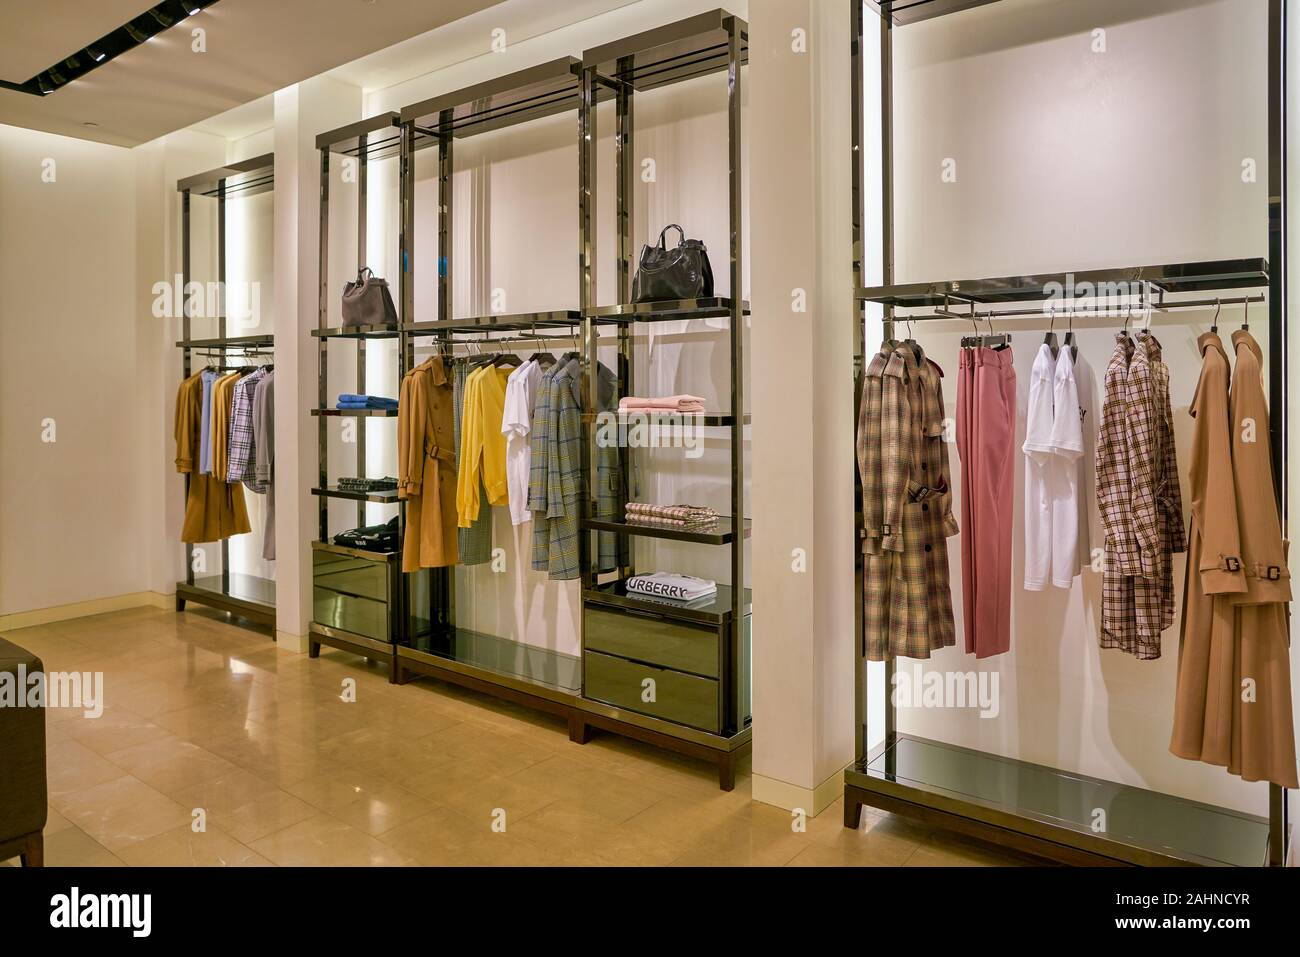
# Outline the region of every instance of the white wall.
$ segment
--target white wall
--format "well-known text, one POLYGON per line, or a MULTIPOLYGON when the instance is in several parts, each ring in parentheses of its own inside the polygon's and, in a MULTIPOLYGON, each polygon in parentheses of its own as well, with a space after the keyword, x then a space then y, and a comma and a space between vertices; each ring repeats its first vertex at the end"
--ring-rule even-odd
POLYGON ((135 182, 131 155, 127 150, 9 127, 0 127, 0 318, 0 613, 8 614, 142 591, 145 587, 145 509, 139 465, 144 423, 140 415, 141 386, 153 373, 138 362, 139 317, 134 313, 135 245, 135 182), (45 420, 51 420, 54 441, 42 441, 45 420))
MULTIPOLYGON (((895 31, 897 281, 908 282, 1267 255, 1267 4, 1251 0, 1154 0, 1140 5, 1107 1, 1083 5, 1053 0, 1017 0, 895 31), (1258 160, 1259 182, 1242 182, 1242 161, 1258 160), (941 182, 941 163, 956 160, 957 182, 941 182), (1095 28, 1105 29, 1106 53, 1092 51, 1095 28)), ((978 664, 959 647, 937 654, 928 667, 945 670, 994 670, 1001 676, 1001 715, 989 721, 970 711, 899 710, 900 730, 1217 804, 1266 814, 1267 787, 1243 782, 1218 768, 1177 759, 1168 752, 1178 652, 1179 623, 1165 633, 1163 658, 1145 662, 1099 647, 1100 575, 1086 569, 1070 591, 1023 592, 1023 457, 1016 453, 1012 652, 978 664)), ((1169 366, 1184 502, 1191 426, 1187 411, 1200 367, 1196 338, 1210 325, 1207 313, 1172 313, 1153 322, 1169 366)), ((915 337, 944 368, 947 414, 954 415, 957 356, 963 323, 918 323, 915 337)), ((1093 410, 1100 410, 1102 381, 1117 322, 1078 323, 1081 360, 1093 369, 1093 410)), ((1046 327, 1041 319, 1001 323, 1013 332, 1019 392, 1017 449, 1021 441, 1029 368, 1046 327)), ((1256 307, 1251 329, 1267 350, 1266 312, 1256 307)), ((958 550, 950 549, 955 606, 962 601, 958 550)), ((1240 325, 1239 306, 1220 319, 1225 335, 1240 325)), ((1173 570, 1180 604, 1185 563, 1179 555, 1173 570)), ((868 330, 869 347, 879 340, 879 324, 868 330)), ((1101 546, 1094 506, 1093 545, 1101 546)))

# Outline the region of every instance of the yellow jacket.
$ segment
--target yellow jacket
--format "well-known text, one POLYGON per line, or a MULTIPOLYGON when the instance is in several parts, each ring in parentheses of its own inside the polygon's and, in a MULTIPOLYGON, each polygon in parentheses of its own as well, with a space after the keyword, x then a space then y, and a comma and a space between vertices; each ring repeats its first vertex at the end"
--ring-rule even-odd
POLYGON ((508 501, 506 469, 506 440, 501 430, 507 381, 512 370, 488 365, 471 373, 466 382, 462 421, 462 438, 457 487, 457 507, 459 528, 470 528, 478 516, 481 505, 479 490, 481 481, 490 505, 505 505, 508 501))

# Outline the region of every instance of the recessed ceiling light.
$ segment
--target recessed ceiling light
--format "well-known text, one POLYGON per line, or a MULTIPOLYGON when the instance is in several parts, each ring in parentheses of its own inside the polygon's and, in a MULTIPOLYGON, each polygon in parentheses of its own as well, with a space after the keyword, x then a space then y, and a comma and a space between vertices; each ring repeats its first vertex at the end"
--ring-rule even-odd
POLYGON ((94 46, 87 46, 85 52, 96 62, 103 62, 106 56, 106 54, 94 46))
POLYGON ((182 5, 189 15, 197 14, 201 8, 195 3, 188 0, 183 0, 182 5))

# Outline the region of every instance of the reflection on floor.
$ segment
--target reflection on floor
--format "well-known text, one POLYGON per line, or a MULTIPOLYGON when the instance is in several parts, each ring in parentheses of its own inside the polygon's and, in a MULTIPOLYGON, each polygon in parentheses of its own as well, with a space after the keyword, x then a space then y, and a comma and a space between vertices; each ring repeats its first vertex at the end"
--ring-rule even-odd
POLYGON ((105 705, 97 720, 69 710, 48 711, 49 821, 46 832, 47 865, 950 865, 1026 863, 1018 858, 892 817, 868 812, 858 833, 843 829, 839 802, 797 832, 789 813, 750 800, 749 762, 741 768, 734 793, 719 792, 713 768, 614 736, 600 735, 583 747, 569 743, 564 722, 444 684, 420 680, 400 688, 388 685, 383 669, 326 649, 319 660, 278 650, 265 633, 234 626, 216 613, 194 608, 184 614, 141 608, 11 632, 6 637, 42 656, 48 670, 103 672, 105 705), (342 700, 344 682, 355 681, 355 703, 342 700))

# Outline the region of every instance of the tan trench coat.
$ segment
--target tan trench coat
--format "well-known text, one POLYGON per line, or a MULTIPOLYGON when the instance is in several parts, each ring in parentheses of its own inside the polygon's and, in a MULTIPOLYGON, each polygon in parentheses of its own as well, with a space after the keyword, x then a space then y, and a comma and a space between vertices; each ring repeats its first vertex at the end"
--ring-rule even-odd
POLYGON ((181 532, 181 541, 190 544, 212 542, 252 531, 245 506, 242 484, 227 484, 213 475, 199 474, 202 398, 201 372, 183 381, 177 393, 174 433, 176 444, 175 464, 178 472, 188 475, 186 511, 181 532))
POLYGON ((1192 522, 1171 749, 1178 756, 1224 767, 1248 781, 1266 780, 1288 787, 1298 787, 1292 714, 1287 620, 1291 586, 1275 496, 1269 448, 1269 416, 1262 385, 1262 352, 1250 333, 1240 330, 1232 336, 1237 361, 1229 384, 1228 359, 1218 335, 1209 332, 1199 340, 1204 364, 1191 409, 1195 422, 1191 468, 1192 522))
POLYGON ((403 553, 403 571, 412 572, 422 568, 455 565, 458 561, 456 494, 457 481, 452 384, 441 359, 437 355, 418 366, 403 378, 399 397, 398 450, 398 495, 407 502, 406 531, 403 553))

